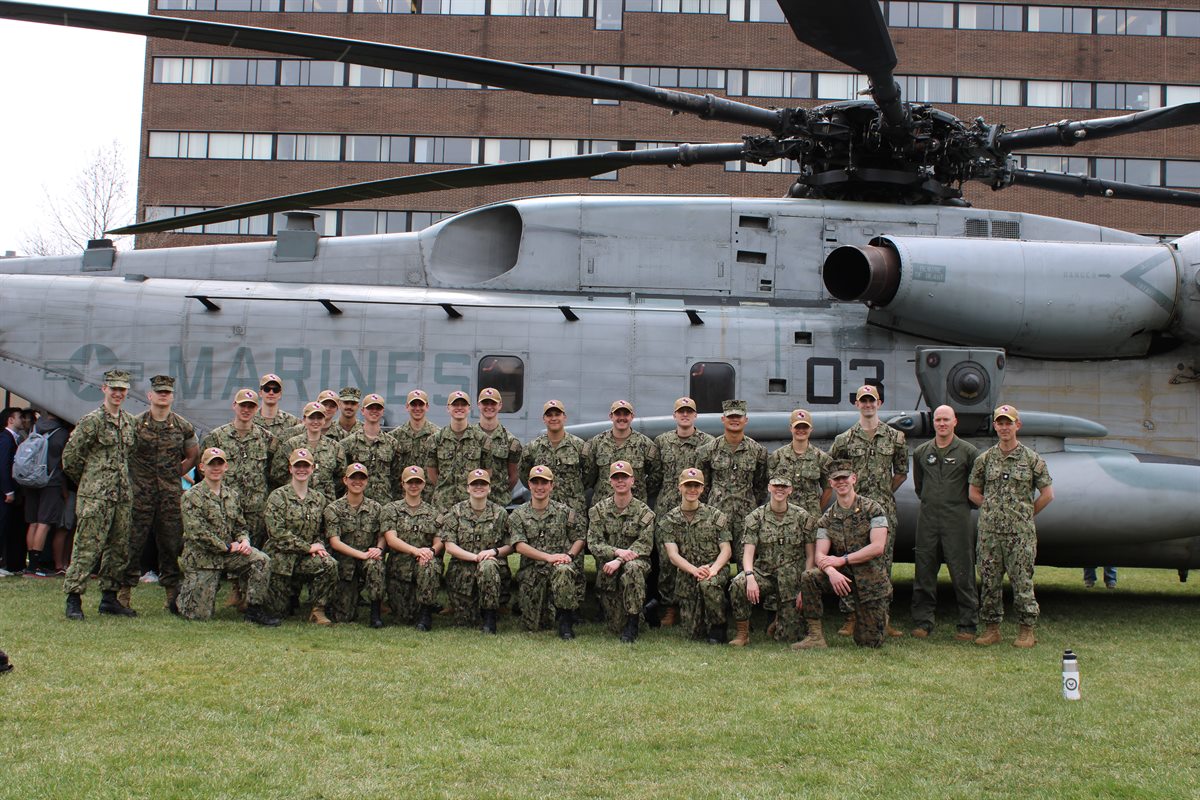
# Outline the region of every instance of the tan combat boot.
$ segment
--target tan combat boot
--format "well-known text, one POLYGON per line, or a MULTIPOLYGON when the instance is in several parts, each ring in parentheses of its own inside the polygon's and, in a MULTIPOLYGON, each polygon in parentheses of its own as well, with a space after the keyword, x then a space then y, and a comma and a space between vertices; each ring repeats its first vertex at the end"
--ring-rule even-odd
POLYGON ((125 608, 131 608, 131 587, 125 586, 121 586, 117 591, 116 597, 118 602, 125 608))
POLYGON ((1035 646, 1037 642, 1034 632, 1033 626, 1023 624, 1019 626, 1019 634, 1012 644, 1014 647, 1023 648, 1031 648, 1035 646))
POLYGON ((673 606, 668 606, 660 622, 660 627, 672 627, 676 625, 678 621, 678 611, 677 607, 672 605, 673 606))
POLYGON ((848 616, 845 623, 836 633, 840 636, 853 636, 856 625, 856 612, 851 612, 848 616))
POLYGON ((730 641, 728 645, 739 647, 743 647, 749 644, 750 628, 750 620, 746 620, 735 622, 737 632, 735 638, 730 641))
POLYGON ((999 643, 1001 639, 999 623, 987 623, 985 633, 974 640, 975 644, 983 646, 988 646, 999 643))
POLYGON ((905 636, 903 632, 893 627, 889 615, 885 622, 885 634, 890 637, 895 638, 901 638, 905 636))
POLYGON ((792 650, 822 649, 828 647, 823 632, 823 628, 819 621, 809 622, 808 633, 804 639, 791 645, 792 650))
POLYGON ((241 609, 244 606, 245 602, 242 596, 238 583, 234 582, 231 586, 230 593, 226 603, 226 607, 233 607, 241 609))
POLYGON ((325 615, 325 607, 322 605, 314 605, 309 618, 309 622, 319 625, 327 626, 332 624, 331 620, 325 615))

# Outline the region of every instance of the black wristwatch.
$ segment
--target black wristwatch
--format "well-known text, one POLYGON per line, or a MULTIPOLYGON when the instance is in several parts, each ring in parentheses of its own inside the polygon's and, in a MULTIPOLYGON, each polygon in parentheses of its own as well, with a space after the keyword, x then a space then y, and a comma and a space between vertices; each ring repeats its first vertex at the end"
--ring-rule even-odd
POLYGON ((752 569, 750 570, 745 570, 744 573, 747 577, 754 576, 756 572, 752 569))

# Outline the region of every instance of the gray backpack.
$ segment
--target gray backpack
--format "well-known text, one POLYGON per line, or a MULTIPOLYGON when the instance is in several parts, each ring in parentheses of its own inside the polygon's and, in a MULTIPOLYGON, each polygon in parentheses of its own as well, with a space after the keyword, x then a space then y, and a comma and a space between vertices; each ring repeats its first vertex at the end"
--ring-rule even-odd
POLYGON ((12 473, 14 481, 23 487, 36 489, 45 487, 49 483, 48 463, 49 437, 42 433, 32 432, 17 448, 14 459, 12 473))

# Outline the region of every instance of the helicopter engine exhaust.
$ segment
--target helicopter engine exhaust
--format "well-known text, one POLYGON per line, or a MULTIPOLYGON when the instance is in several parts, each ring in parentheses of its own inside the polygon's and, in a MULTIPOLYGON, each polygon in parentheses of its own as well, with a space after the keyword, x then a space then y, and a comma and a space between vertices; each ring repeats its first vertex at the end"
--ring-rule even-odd
POLYGON ((869 323, 942 342, 973 346, 1005 348, 1010 354, 1071 359, 1145 356, 1163 336, 1200 341, 1200 304, 1188 264, 1200 261, 1200 233, 1166 244, 1089 243, 930 237, 877 236, 864 246, 842 246, 829 253, 821 270, 825 288, 836 300, 866 303, 869 323))

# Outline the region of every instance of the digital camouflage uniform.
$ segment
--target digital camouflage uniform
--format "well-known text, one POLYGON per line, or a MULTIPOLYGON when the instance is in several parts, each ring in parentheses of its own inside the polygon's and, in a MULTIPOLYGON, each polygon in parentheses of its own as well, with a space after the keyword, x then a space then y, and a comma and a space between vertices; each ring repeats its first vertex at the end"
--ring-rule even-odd
MULTIPOLYGON (((421 605, 435 606, 442 583, 443 558, 440 553, 423 566, 419 565, 417 559, 402 552, 390 551, 387 558, 386 577, 388 603, 399 621, 406 623, 415 623, 421 605)), ((438 514, 431 504, 425 502, 413 509, 402 499, 388 504, 382 511, 381 527, 385 531, 394 530, 402 541, 417 548, 433 547, 434 539, 439 537, 438 514)))
MULTIPOLYGON (((427 463, 428 439, 440 430, 439 426, 426 420, 420 431, 414 431, 408 421, 388 432, 395 444, 395 461, 392 492, 394 498, 401 499, 404 493, 400 475, 404 467, 415 465, 424 467, 427 463)), ((427 503, 432 503, 435 486, 431 483, 427 482, 422 492, 422 499, 427 503)))
POLYGON ((280 442, 296 434, 291 431, 298 426, 303 430, 302 422, 298 417, 282 410, 278 410, 275 416, 269 420, 263 416, 260 408, 253 418, 253 422, 266 430, 280 442))
POLYGON ((221 448, 228 455, 228 469, 223 480, 223 485, 235 490, 251 536, 252 543, 262 549, 266 534, 264 514, 268 493, 268 483, 272 460, 279 458, 286 464, 286 454, 278 455, 276 440, 263 428, 253 425, 247 433, 239 434, 230 422, 213 430, 201 441, 201 451, 211 448, 221 448))
POLYGON ((363 426, 361 421, 356 421, 352 427, 348 430, 344 429, 340 423, 340 412, 330 427, 325 433, 325 437, 339 443, 346 438, 362 430, 363 426))
MULTIPOLYGON (((806 545, 815 543, 815 523, 818 517, 809 514, 802 506, 790 503, 781 518, 766 505, 758 507, 745 518, 743 528, 743 546, 751 545, 755 547, 753 567, 763 609, 777 613, 774 639, 784 642, 798 641, 805 630, 799 612, 794 605, 801 588, 801 578, 806 564, 806 545)), ((735 621, 745 621, 751 618, 752 606, 746 595, 747 576, 740 570, 731 583, 730 596, 735 621)))
POLYGON ((768 477, 781 476, 789 479, 793 488, 793 492, 789 499, 789 503, 800 506, 814 519, 822 513, 820 502, 821 495, 828 487, 828 477, 833 461, 832 457, 811 443, 803 455, 796 454, 790 442, 772 452, 768 459, 768 477))
POLYGON ((512 491, 509 485, 508 464, 516 465, 520 463, 522 448, 521 442, 501 424, 490 433, 478 425, 474 426, 486 441, 481 466, 491 473, 489 501, 505 507, 512 502, 512 491))
POLYGON ((338 579, 331 603, 332 619, 336 622, 352 622, 356 619, 359 598, 363 593, 369 602, 382 602, 385 591, 385 569, 383 560, 361 560, 335 551, 328 542, 335 536, 343 543, 363 552, 380 543, 383 531, 381 525, 382 505, 366 496, 357 509, 352 507, 345 496, 326 504, 323 513, 327 548, 337 563, 338 579))
POLYGON ((290 469, 287 458, 293 450, 302 448, 308 449, 314 460, 314 468, 308 483, 308 490, 320 492, 329 501, 344 493, 344 487, 341 481, 343 471, 348 463, 340 443, 327 436, 321 437, 315 445, 310 443, 306 432, 284 441, 279 449, 279 457, 274 460, 273 472, 275 481, 280 487, 290 482, 290 469))
POLYGON ((914 449, 912 468, 915 492, 921 501, 915 542, 912 620, 917 627, 932 630, 934 625, 938 574, 941 562, 946 562, 957 601, 959 631, 976 632, 978 611, 978 597, 975 580, 975 539, 968 496, 968 480, 979 450, 973 445, 954 436, 947 448, 939 448, 932 439, 914 449))
MULTIPOLYGON (((657 517, 656 537, 661 545, 675 544, 681 556, 696 567, 712 564, 718 558, 721 543, 731 543, 730 523, 726 514, 712 506, 700 503, 690 522, 678 506, 657 517)), ((723 569, 716 574, 700 581, 680 570, 675 589, 683 626, 693 638, 703 638, 713 626, 726 625, 725 592, 728 581, 728 570, 723 569)))
POLYGON ((321 531, 326 497, 310 488, 301 499, 290 483, 273 491, 267 501, 265 515, 268 537, 264 550, 271 558, 271 578, 270 603, 272 612, 282 615, 286 613, 295 583, 310 582, 309 595, 313 605, 326 606, 330 600, 338 579, 338 566, 331 555, 309 554, 309 548, 315 543, 325 544, 321 531))
POLYGON ((1000 624, 1003 616, 1002 576, 1007 572, 1013 591, 1013 605, 1020 625, 1036 626, 1040 609, 1035 599, 1033 577, 1036 552, 1036 531, 1034 521, 1034 492, 1050 486, 1053 482, 1042 457, 1022 443, 1006 456, 996 444, 985 451, 975 460, 969 482, 984 494, 978 520, 978 557, 981 623, 1000 624))
MULTIPOLYGON (((579 605, 577 586, 578 567, 574 561, 566 564, 550 564, 522 556, 516 579, 519 590, 519 601, 524 627, 532 631, 548 625, 552 617, 551 606, 556 610, 576 610, 579 605)), ((508 521, 508 543, 514 546, 518 543, 524 543, 547 554, 567 553, 576 541, 584 540, 586 535, 577 512, 564 504, 551 500, 548 508, 536 511, 530 503, 522 504, 510 514, 508 521)))
MULTIPOLYGON (((481 611, 496 610, 500 604, 501 584, 511 578, 505 559, 491 559, 476 563, 464 561, 451 557, 445 575, 448 595, 458 623, 468 625, 478 624, 481 611)), ((483 511, 476 513, 471 507, 468 499, 456 504, 439 517, 438 524, 443 541, 447 544, 454 543, 464 550, 474 553, 506 545, 507 513, 503 507, 489 501, 483 511)))
POLYGON ((235 490, 223 485, 219 496, 215 494, 201 481, 183 495, 181 506, 184 543, 180 563, 184 572, 177 602, 181 615, 191 620, 206 620, 212 617, 222 572, 232 573, 247 586, 248 602, 252 605, 264 604, 268 601, 271 572, 269 556, 255 548, 249 555, 229 553, 228 546, 234 542, 250 542, 249 532, 235 490))
POLYGON ((746 515, 765 502, 768 482, 767 464, 768 454, 764 446, 747 436, 733 449, 724 436, 718 436, 700 451, 700 468, 705 473, 708 487, 704 502, 723 511, 730 520, 733 551, 739 554, 742 550, 741 529, 746 515))
POLYGON ((115 591, 120 588, 129 558, 132 495, 128 465, 135 439, 134 417, 122 409, 114 419, 102 406, 84 416, 71 434, 62 452, 61 463, 64 473, 79 486, 76 493, 76 524, 73 553, 64 581, 64 593, 84 595, 89 575, 97 565, 102 591, 115 591))
POLYGON ((366 467, 370 476, 365 491, 366 496, 382 505, 390 503, 395 496, 394 489, 398 475, 405 465, 396 466, 396 448, 394 440, 386 434, 381 433, 374 441, 368 439, 364 431, 360 431, 340 441, 346 466, 353 463, 360 463, 366 467))
MULTIPOLYGON (((892 587, 884 556, 880 555, 864 563, 850 565, 840 570, 851 579, 851 597, 858 613, 853 639, 858 646, 878 647, 882 645, 892 587)), ((867 497, 858 494, 852 507, 844 510, 836 501, 817 521, 816 540, 828 539, 830 543, 829 555, 844 556, 869 545, 871 528, 884 527, 889 523, 883 505, 867 497)), ((823 592, 833 592, 829 578, 823 569, 815 567, 804 572, 801 579, 803 614, 809 626, 820 626, 823 613, 823 592)))
POLYGON ((172 411, 162 423, 152 419, 150 409, 135 416, 135 442, 129 465, 131 479, 136 489, 133 498, 129 555, 123 585, 130 587, 137 586, 141 574, 140 559, 148 535, 153 532, 158 554, 160 584, 168 591, 178 588, 181 578, 179 559, 183 542, 183 527, 180 511, 183 492, 179 468, 189 448, 199 446, 195 430, 189 421, 172 411))
POLYGON ((466 476, 470 470, 482 467, 488 442, 476 426, 469 426, 459 435, 447 425, 426 439, 425 469, 437 469, 437 485, 433 494, 433 503, 439 510, 444 511, 467 499, 466 476))
POLYGON ((888 520, 888 535, 885 551, 885 566, 890 577, 898 518, 892 484, 894 476, 908 474, 908 453, 904 434, 881 421, 873 436, 862 429, 861 422, 856 422, 851 428, 836 437, 829 453, 834 461, 849 460, 857 476, 856 493, 871 498, 883 506, 888 520))
POLYGON ((610 465, 618 460, 627 462, 632 468, 634 475, 633 496, 644 503, 659 490, 663 476, 660 454, 654 441, 638 431, 631 431, 629 436, 622 444, 618 444, 611 429, 596 435, 585 444, 584 453, 585 460, 584 469, 585 484, 593 488, 592 505, 613 495, 613 491, 608 479, 610 465))
MULTIPOLYGON (((588 506, 586 492, 590 484, 585 481, 585 457, 586 441, 573 434, 567 432, 557 445, 552 444, 544 432, 523 448, 518 474, 526 478, 534 466, 543 465, 550 468, 555 478, 552 499, 566 505, 575 512, 577 522, 585 538, 588 522, 588 506)), ((584 565, 586 546, 575 560, 576 572, 576 588, 578 607, 582 606, 585 598, 587 578, 584 565)))
POLYGON ((615 633, 620 632, 628 615, 640 614, 645 603, 646 579, 650 569, 649 557, 654 545, 654 514, 644 502, 633 497, 625 510, 618 509, 613 498, 609 497, 590 508, 587 538, 588 549, 595 558, 597 567, 596 588, 609 627, 615 633), (625 563, 611 576, 603 572, 603 564, 616 558, 616 548, 631 550, 639 557, 625 563))
MULTIPOLYGON (((692 435, 686 438, 679 437, 675 431, 669 431, 656 437, 654 441, 659 450, 662 476, 679 476, 684 469, 700 467, 699 452, 702 446, 712 441, 714 436, 694 428, 692 435)), ((676 605, 675 587, 678 570, 669 560, 661 543, 656 542, 659 564, 658 589, 661 604, 668 606, 676 605)), ((678 485, 672 480, 663 480, 655 505, 655 515, 661 515, 680 504, 681 498, 678 485)))

